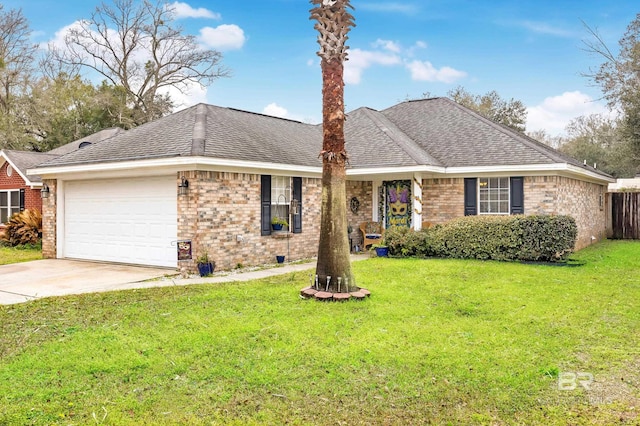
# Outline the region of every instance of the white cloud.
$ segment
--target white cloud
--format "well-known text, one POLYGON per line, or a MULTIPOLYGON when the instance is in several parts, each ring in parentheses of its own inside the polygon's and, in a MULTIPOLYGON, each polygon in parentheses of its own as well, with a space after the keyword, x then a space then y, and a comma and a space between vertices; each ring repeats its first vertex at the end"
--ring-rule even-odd
POLYGON ((345 63, 344 72, 344 81, 348 84, 359 84, 364 70, 374 65, 379 65, 388 66, 400 64, 402 60, 397 55, 381 52, 360 50, 362 49, 351 49, 348 56, 349 60, 345 63))
POLYGON ((181 91, 172 86, 168 86, 161 91, 164 95, 165 93, 169 94, 175 106, 175 111, 179 111, 183 109, 199 103, 207 103, 207 88, 195 82, 189 82, 186 89, 181 91))
POLYGON ((517 24, 528 30, 541 34, 557 36, 562 37, 571 37, 572 33, 563 28, 555 27, 550 24, 545 22, 528 21, 524 21, 517 24))
POLYGON ((214 28, 210 27, 205 27, 200 30, 200 35, 199 40, 204 44, 209 47, 221 50, 233 50, 242 48, 246 40, 244 32, 239 26, 232 24, 230 25, 224 24, 214 28))
POLYGON ((541 104, 527 108, 527 131, 533 131, 543 129, 549 134, 553 136, 564 134, 565 126, 574 118, 585 115, 596 114, 608 114, 609 112, 604 105, 594 101, 590 96, 579 91, 574 91, 570 92, 565 92, 560 95, 545 98, 541 104))
POLYGON ((408 49, 407 48, 406 55, 408 58, 412 58, 416 56, 416 52, 420 50, 426 49, 428 46, 426 42, 420 40, 416 41, 416 43, 408 49))
POLYGON ((263 114, 282 118, 287 118, 289 114, 287 110, 283 107, 280 106, 275 103, 272 103, 268 105, 262 110, 263 114))
POLYGON ((437 69, 428 61, 419 61, 415 60, 407 64, 406 66, 411 72, 412 79, 415 81, 422 81, 437 82, 452 83, 467 76, 467 73, 455 69, 447 66, 437 69))
POLYGON ((182 2, 176 1, 168 6, 174 9, 176 18, 200 18, 221 19, 221 15, 204 8, 200 8, 194 9, 189 4, 182 2))
POLYGON ((373 48, 380 48, 396 53, 400 53, 401 49, 400 45, 395 42, 388 40, 377 39, 373 44, 373 48))
POLYGON ((57 49, 66 50, 65 38, 69 31, 74 28, 80 28, 80 21, 76 21, 71 24, 63 27, 54 33, 54 38, 45 43, 43 43, 39 48, 46 49, 48 45, 57 48, 57 49))

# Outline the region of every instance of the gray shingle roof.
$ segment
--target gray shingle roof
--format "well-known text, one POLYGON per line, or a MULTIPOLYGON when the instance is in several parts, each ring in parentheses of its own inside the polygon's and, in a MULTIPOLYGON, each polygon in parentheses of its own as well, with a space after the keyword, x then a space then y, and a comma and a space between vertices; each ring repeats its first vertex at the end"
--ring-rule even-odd
POLYGON ((382 112, 410 137, 444 164, 451 167, 472 166, 538 164, 555 162, 547 153, 534 149, 523 143, 520 137, 473 112, 445 98, 436 98, 423 100, 404 102, 387 109, 382 112))
POLYGON ((110 128, 104 129, 95 133, 66 144, 51 150, 46 153, 50 154, 59 155, 64 155, 76 150, 78 150, 81 143, 86 142, 95 143, 109 138, 125 130, 115 127, 110 128))
POLYGON ((322 126, 307 124, 295 121, 232 109, 212 106, 207 106, 207 112, 205 155, 218 158, 317 167, 322 167, 319 157, 322 141, 322 126))
MULTIPOLYGON (((203 104, 200 104, 117 135, 103 142, 94 144, 48 162, 42 166, 56 166, 86 163, 95 163, 154 158, 202 155, 192 151, 195 127, 199 132, 204 132, 204 156, 225 159, 299 165, 304 166, 322 166, 318 156, 321 145, 321 130, 319 126, 249 112, 203 104)), ((196 135, 197 143, 201 144, 202 135, 196 135)))
MULTIPOLYGON (((52 155, 48 153, 43 153, 26 151, 8 150, 2 150, 6 156, 19 170, 24 176, 27 170, 56 157, 56 155, 52 155)), ((41 182, 40 176, 36 175, 26 175, 31 182, 41 182)))
POLYGON ((350 157, 350 163, 353 168, 388 167, 426 165, 443 165, 412 140, 384 115, 377 111, 367 108, 360 108, 347 115, 345 126, 346 149, 350 157))
MULTIPOLYGON (((582 167, 581 163, 547 146, 504 126, 497 124, 446 98, 435 98, 401 103, 382 111, 360 108, 348 114, 345 129, 346 146, 352 168, 400 167, 424 165, 447 167, 530 165, 566 163, 582 167)), ((106 139, 49 161, 42 166, 55 166, 155 158, 200 155, 221 159, 317 167, 322 166, 318 157, 322 143, 322 125, 312 125, 250 112, 204 104, 199 104, 189 108, 106 139)), ((590 169, 605 176, 601 171, 590 169)))

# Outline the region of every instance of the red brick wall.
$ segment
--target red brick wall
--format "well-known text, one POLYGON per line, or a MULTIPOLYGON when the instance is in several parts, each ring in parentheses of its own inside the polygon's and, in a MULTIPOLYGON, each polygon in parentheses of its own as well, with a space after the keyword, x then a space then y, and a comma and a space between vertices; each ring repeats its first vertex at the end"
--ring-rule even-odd
POLYGON ((42 212, 42 203, 40 195, 40 189, 32 189, 26 185, 19 173, 14 169, 11 176, 8 176, 7 172, 8 162, 5 162, 0 168, 0 190, 14 190, 25 189, 25 209, 36 209, 42 212))

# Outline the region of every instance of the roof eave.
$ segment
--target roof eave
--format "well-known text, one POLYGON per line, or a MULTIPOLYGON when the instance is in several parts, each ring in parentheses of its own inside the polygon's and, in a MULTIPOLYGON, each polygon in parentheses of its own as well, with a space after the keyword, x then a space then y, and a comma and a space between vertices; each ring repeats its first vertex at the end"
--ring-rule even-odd
MULTIPOLYGON (((220 171, 262 174, 273 174, 310 177, 321 177, 322 167, 225 159, 201 156, 186 156, 112 162, 41 167, 27 170, 27 174, 36 174, 44 178, 83 178, 90 177, 146 175, 177 172, 186 170, 213 169, 220 171)), ((602 184, 615 182, 614 178, 606 176, 595 171, 565 163, 450 167, 426 165, 373 167, 363 168, 348 168, 346 172, 350 180, 397 178, 417 174, 446 177, 460 177, 494 175, 562 175, 602 184)))
POLYGON ((28 173, 29 171, 24 172, 18 167, 15 164, 9 157, 4 150, 0 150, 0 159, 3 159, 11 165, 12 167, 19 175, 22 178, 26 185, 33 189, 34 188, 42 186, 42 182, 33 182, 28 178, 28 174, 34 174, 32 173, 28 173))
POLYGON ((602 184, 605 183, 615 182, 615 178, 599 173, 595 171, 565 163, 546 163, 544 164, 503 165, 501 166, 479 166, 457 167, 447 167, 445 173, 450 177, 460 177, 474 175, 514 175, 514 173, 525 175, 547 175, 551 173, 573 177, 578 177, 585 180, 602 184))
POLYGON ((311 177, 319 177, 322 173, 322 167, 317 167, 236 160, 199 156, 187 156, 183 157, 173 157, 139 160, 67 165, 43 167, 27 170, 32 174, 39 174, 43 179, 56 178, 80 179, 89 176, 97 178, 106 176, 113 177, 123 177, 140 175, 162 174, 190 170, 194 170, 214 168, 219 171, 252 173, 261 174, 274 174, 311 177))

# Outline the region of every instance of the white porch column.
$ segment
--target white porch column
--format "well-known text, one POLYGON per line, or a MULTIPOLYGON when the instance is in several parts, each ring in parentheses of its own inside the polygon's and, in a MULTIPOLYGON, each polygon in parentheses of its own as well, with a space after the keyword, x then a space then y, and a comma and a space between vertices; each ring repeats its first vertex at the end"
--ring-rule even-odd
POLYGON ((414 230, 420 230, 422 226, 422 210, 423 206, 422 201, 422 173, 414 173, 413 177, 412 186, 412 222, 414 230))
POLYGON ((378 188, 382 185, 382 181, 374 180, 372 183, 372 212, 371 217, 374 222, 382 221, 385 218, 380 218, 378 213, 379 201, 379 195, 378 188))

